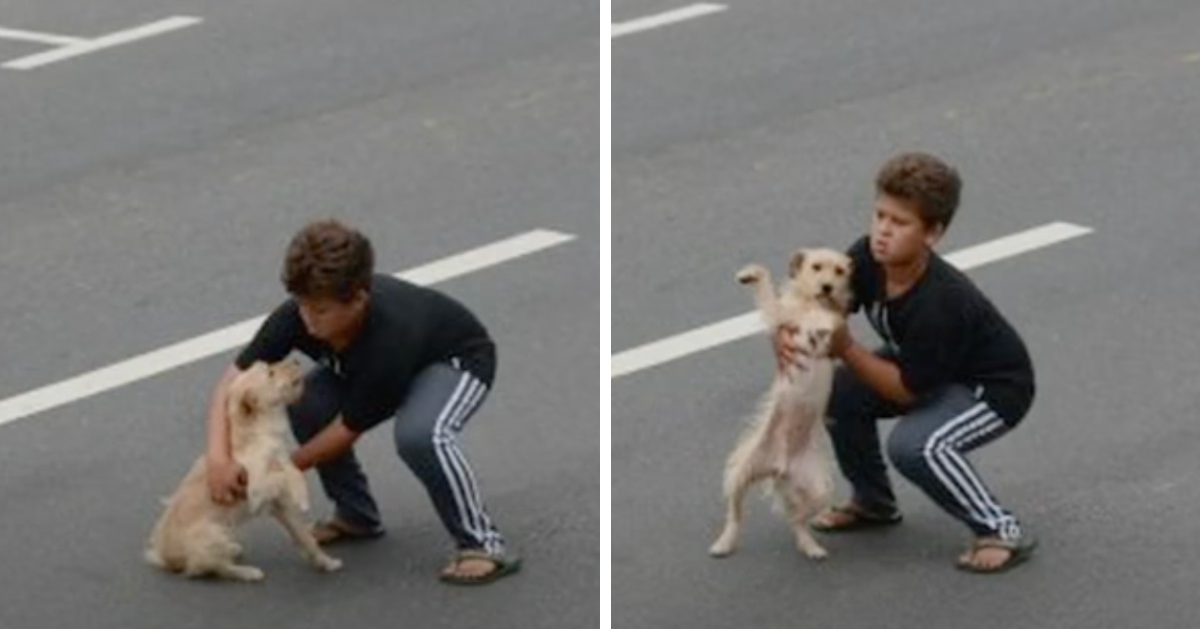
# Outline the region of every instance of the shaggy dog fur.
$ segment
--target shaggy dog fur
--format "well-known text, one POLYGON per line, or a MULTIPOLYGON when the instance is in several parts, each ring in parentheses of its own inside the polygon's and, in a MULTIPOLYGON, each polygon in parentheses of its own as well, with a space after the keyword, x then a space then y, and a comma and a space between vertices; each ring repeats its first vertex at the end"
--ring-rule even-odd
POLYGON ((300 548, 304 557, 319 570, 327 572, 338 570, 342 564, 319 548, 302 514, 309 509, 307 489, 303 475, 290 461, 287 437, 289 429, 285 406, 298 399, 302 389, 302 373, 298 361, 286 360, 272 365, 258 362, 236 377, 229 386, 227 404, 232 452, 235 459, 246 468, 248 479, 246 499, 231 505, 216 504, 211 498, 207 482, 205 456, 198 458, 173 495, 165 502, 166 509, 155 526, 145 552, 145 559, 157 567, 191 577, 213 576, 244 581, 259 581, 265 576, 260 568, 235 563, 243 550, 234 537, 236 529, 251 518, 269 512, 284 528, 300 548))
POLYGON ((844 254, 828 249, 799 250, 790 260, 788 280, 776 295, 769 272, 760 265, 750 265, 738 273, 738 281, 755 288, 755 299, 769 334, 774 334, 780 325, 789 324, 799 329, 795 339, 808 360, 803 368, 790 365, 785 372, 777 373, 751 425, 745 430, 727 460, 723 482, 726 507, 724 530, 710 548, 710 554, 719 558, 734 552, 739 534, 746 491, 759 482, 769 479, 777 505, 792 525, 798 549, 811 559, 822 559, 828 554, 807 529, 808 520, 827 503, 833 488, 827 440, 822 424, 832 387, 834 363, 828 354, 832 335, 843 322, 851 296, 849 286, 852 262, 844 254))

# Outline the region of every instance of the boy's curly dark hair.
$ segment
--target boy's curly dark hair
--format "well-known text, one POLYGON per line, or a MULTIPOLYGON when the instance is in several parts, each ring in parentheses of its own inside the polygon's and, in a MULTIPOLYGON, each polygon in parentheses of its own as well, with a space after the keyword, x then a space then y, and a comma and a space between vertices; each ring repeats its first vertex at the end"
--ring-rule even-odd
POLYGON ((351 301, 358 289, 369 289, 374 267, 374 255, 371 243, 363 234, 335 220, 331 219, 309 223, 294 236, 288 247, 281 279, 288 292, 295 297, 323 299, 331 298, 343 302, 351 301))
POLYGON ((883 164, 876 178, 876 192, 910 204, 928 228, 941 223, 943 229, 948 228, 959 205, 962 183, 958 172, 940 159, 930 154, 915 152, 896 155, 883 164))

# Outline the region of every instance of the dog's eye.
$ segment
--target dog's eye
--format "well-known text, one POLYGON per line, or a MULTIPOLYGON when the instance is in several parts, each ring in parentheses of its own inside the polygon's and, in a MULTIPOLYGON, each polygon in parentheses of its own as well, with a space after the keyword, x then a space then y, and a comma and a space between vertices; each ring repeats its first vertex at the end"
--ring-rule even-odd
POLYGON ((813 270, 817 272, 821 271, 823 267, 823 265, 818 263, 813 265, 813 270))
POLYGON ((840 277, 841 276, 845 275, 846 271, 845 269, 841 267, 837 267, 836 270, 836 275, 840 277))

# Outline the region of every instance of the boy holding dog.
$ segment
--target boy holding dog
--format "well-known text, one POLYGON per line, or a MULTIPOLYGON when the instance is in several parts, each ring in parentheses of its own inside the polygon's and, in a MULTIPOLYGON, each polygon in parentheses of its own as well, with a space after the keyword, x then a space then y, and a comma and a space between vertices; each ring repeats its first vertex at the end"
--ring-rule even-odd
POLYGON ((372 243, 359 232, 332 220, 312 223, 296 233, 287 250, 282 279, 290 297, 271 314, 215 386, 209 413, 207 458, 209 489, 215 502, 227 504, 245 497, 246 471, 230 456, 229 421, 224 409, 229 382, 257 360, 275 362, 297 349, 319 363, 306 377, 301 399, 289 408, 289 421, 300 446, 291 457, 300 470, 316 468, 323 489, 336 506, 335 515, 312 529, 321 544, 350 539, 373 539, 383 534, 379 512, 352 446, 363 433, 394 417, 394 438, 398 455, 423 483, 445 528, 456 542, 457 552, 439 578, 453 584, 484 584, 518 570, 520 561, 505 554, 504 539, 485 510, 473 474, 455 439, 483 401, 493 381, 496 365, 495 346, 486 329, 467 308, 444 294, 375 272, 372 243))
MULTIPOLYGON (((855 341, 844 325, 834 336, 832 354, 841 359, 828 409, 831 438, 841 471, 853 489, 851 501, 821 513, 809 524, 818 531, 837 532, 898 524, 901 518, 882 455, 876 420, 899 416, 886 448, 894 467, 943 509, 973 531, 974 542, 955 564, 961 569, 985 574, 1005 570, 1028 558, 1037 544, 1013 513, 999 503, 963 454, 997 439, 1017 426, 1029 410, 1035 394, 1034 373, 1025 344, 1015 330, 969 278, 932 250, 955 217, 962 185, 957 171, 933 155, 911 152, 890 158, 877 174, 875 208, 869 232, 847 251, 855 264, 851 284, 855 297, 851 312, 862 310, 885 345, 874 353, 855 341)), ((781 369, 788 363, 804 364, 788 328, 778 330, 772 338, 781 369)))

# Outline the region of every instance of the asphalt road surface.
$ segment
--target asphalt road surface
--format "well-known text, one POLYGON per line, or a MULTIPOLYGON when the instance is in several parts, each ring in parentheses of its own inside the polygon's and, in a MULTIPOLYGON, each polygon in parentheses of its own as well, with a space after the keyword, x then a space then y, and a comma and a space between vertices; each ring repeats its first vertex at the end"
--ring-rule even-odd
MULTIPOLYGON (((126 627, 594 627, 599 620, 598 298, 599 27, 594 1, 344 2, 73 2, 24 0, 0 8, 0 341, 0 598, 0 625, 3 629, 126 627), (228 346, 160 373, 88 393, 83 384, 113 382, 112 372, 97 371, 266 313, 285 296, 278 280, 283 247, 300 224, 331 214, 362 228, 375 241, 379 270, 392 273, 433 263, 444 270, 448 257, 532 232, 564 235, 555 244, 471 269, 437 285, 474 309, 499 341, 496 389, 465 432, 464 444, 488 506, 526 567, 519 576, 480 590, 447 587, 434 579, 451 549, 425 493, 394 454, 387 429, 368 434, 359 448, 390 532, 379 542, 336 550, 347 566, 335 576, 312 572, 272 522, 253 523, 246 533, 247 559, 266 569, 266 583, 246 586, 184 581, 142 564, 141 548, 167 495, 203 448, 206 396, 234 352, 228 346), (186 27, 134 39, 127 32, 175 16, 200 18, 186 27), (37 413, 10 412, 29 392, 64 382, 37 413), (22 70, 17 61, 57 49, 70 57, 22 70)), ((329 510, 312 477, 316 517, 329 510)))
MULTIPOLYGON (((739 553, 719 561, 705 554, 721 525, 720 477, 723 459, 771 378, 773 363, 765 337, 744 338, 629 372, 613 380, 612 430, 613 621, 621 629, 759 627, 1079 628, 1195 626, 1200 564, 1200 384, 1195 369, 1200 319, 1200 38, 1200 6, 1181 0, 1016 0, 1012 2, 929 0, 750 0, 711 13, 622 35, 613 42, 613 133, 612 339, 615 362, 647 344, 751 311, 751 296, 732 279, 740 265, 759 260, 780 273, 790 252, 800 246, 847 246, 868 227, 874 172, 886 157, 903 150, 936 151, 960 168, 965 180, 963 206, 940 250, 947 253, 1060 221, 1091 232, 982 265, 969 272, 1026 337, 1041 386, 1033 411, 1018 430, 971 457, 992 487, 1042 541, 1033 562, 1001 576, 976 576, 954 570, 952 561, 968 540, 967 532, 894 474, 907 521, 896 529, 853 536, 823 536, 832 556, 819 566, 797 554, 789 532, 763 501, 752 500, 739 553)), ((612 22, 627 24, 689 4, 657 0, 616 0, 612 22)), ((861 319, 854 328, 870 340, 861 319)))

